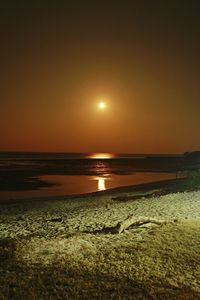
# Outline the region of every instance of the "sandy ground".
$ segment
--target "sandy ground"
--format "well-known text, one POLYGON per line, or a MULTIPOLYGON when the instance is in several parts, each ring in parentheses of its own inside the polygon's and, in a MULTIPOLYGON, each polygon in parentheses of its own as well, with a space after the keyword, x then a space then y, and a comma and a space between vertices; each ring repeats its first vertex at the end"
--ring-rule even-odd
POLYGON ((131 196, 135 197, 136 193, 139 199, 140 193, 137 192, 120 194, 121 201, 115 201, 119 194, 105 196, 87 197, 63 200, 37 201, 29 203, 20 203, 5 205, 1 205, 0 220, 0 237, 3 238, 9 237, 13 238, 20 237, 43 237, 50 238, 58 236, 64 237, 79 232, 100 230, 105 227, 112 226, 132 215, 138 216, 153 217, 165 220, 180 219, 178 220, 191 219, 200 219, 200 192, 196 192, 174 193, 159 197, 146 198, 131 201, 131 196))
POLYGON ((8 204, 0 204, 0 240, 1 270, 0 283, 1 287, 0 299, 159 299, 200 299, 200 191, 173 193, 164 196, 147 198, 139 192, 128 192, 69 199, 57 199, 8 204), (102 229, 115 226, 119 222, 124 220, 131 215, 138 217, 151 217, 169 221, 169 223, 161 226, 150 223, 137 227, 131 227, 121 234, 106 234, 102 229))

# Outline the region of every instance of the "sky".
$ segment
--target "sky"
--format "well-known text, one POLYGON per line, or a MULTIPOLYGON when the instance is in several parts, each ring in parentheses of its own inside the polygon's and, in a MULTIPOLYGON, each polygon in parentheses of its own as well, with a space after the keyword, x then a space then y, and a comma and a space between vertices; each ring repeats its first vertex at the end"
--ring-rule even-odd
POLYGON ((45 151, 68 152, 104 152, 127 153, 176 153, 199 150, 200 146, 199 132, 200 128, 200 83, 200 34, 199 1, 191 1, 117 0, 84 0, 14 1, 14 0, 0 2, 0 118, 0 151, 45 151), (107 108, 103 110, 98 109, 98 103, 102 98, 107 108))

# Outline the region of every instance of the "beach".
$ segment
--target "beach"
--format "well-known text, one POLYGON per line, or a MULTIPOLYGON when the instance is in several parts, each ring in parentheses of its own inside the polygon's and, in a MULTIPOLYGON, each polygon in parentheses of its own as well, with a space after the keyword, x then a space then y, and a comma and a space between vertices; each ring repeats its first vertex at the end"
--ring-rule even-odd
POLYGON ((28 299, 45 299, 200 299, 200 234, 200 191, 180 192, 175 191, 162 194, 162 190, 154 185, 150 188, 141 190, 119 189, 106 193, 98 193, 73 197, 52 197, 48 199, 29 201, 1 203, 0 248, 1 262, 0 299, 28 299), (164 224, 156 224, 151 222, 129 227, 120 234, 107 229, 115 228, 118 223, 123 221, 133 215, 137 220, 141 218, 162 220, 164 224))
POLYGON ((1 44, 0 51, 1 68, 0 73, 0 202, 0 300, 196 300, 200 299, 200 140, 199 136, 200 122, 200 90, 199 86, 200 70, 200 1, 82 1, 11 1, 0 1, 1 44))

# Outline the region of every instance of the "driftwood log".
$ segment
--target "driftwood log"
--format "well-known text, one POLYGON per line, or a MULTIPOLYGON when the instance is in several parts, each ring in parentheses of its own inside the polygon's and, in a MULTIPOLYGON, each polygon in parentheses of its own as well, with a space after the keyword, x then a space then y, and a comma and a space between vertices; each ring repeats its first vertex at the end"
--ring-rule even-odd
POLYGON ((120 222, 114 227, 112 227, 112 232, 115 233, 121 233, 127 229, 131 226, 139 226, 144 224, 151 223, 157 224, 159 225, 174 222, 177 220, 170 221, 153 218, 143 217, 136 217, 132 215, 126 219, 120 222))
MULTIPOLYGON (((115 226, 109 227, 104 227, 103 229, 94 231, 92 232, 95 234, 100 232, 106 234, 110 233, 113 234, 119 234, 123 232, 127 229, 132 226, 132 227, 134 226, 138 227, 144 224, 151 223, 155 224, 160 225, 177 222, 178 221, 177 219, 169 220, 164 220, 155 218, 147 217, 142 216, 136 217, 133 215, 132 215, 120 222, 115 226)), ((90 231, 86 231, 84 232, 91 233, 91 231, 90 231)))

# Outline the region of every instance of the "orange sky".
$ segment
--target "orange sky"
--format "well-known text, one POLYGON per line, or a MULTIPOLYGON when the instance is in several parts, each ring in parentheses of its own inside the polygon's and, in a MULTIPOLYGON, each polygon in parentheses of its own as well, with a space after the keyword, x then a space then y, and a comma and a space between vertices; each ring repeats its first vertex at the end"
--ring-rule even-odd
POLYGON ((0 115, 0 151, 48 151, 75 152, 172 153, 196 150, 200 149, 199 131, 200 127, 199 108, 200 110, 199 73, 199 19, 195 7, 188 7, 175 1, 171 4, 159 4, 155 1, 135 4, 131 2, 112 1, 108 4, 88 1, 86 6, 79 0, 75 5, 61 1, 56 4, 42 5, 23 3, 23 9, 17 4, 13 5, 1 4, 1 27, 3 31, 1 52, 0 115), (103 111, 97 110, 97 103, 102 97, 106 99, 108 107, 103 111))

